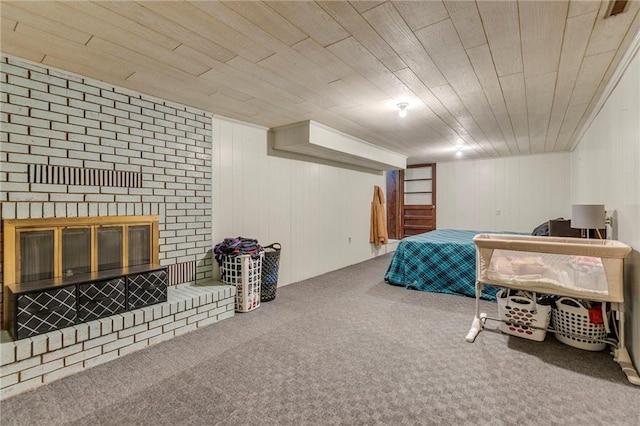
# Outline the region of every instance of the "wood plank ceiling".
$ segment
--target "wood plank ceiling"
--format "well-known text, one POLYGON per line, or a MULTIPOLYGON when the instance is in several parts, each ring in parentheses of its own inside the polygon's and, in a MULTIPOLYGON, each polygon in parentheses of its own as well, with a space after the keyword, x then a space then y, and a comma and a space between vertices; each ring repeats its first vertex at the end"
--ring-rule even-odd
POLYGON ((481 158, 572 150, 579 132, 640 27, 640 1, 629 2, 624 13, 605 19, 609 1, 443 1, 191 2, 120 1, 108 2, 1 2, 1 53, 40 63, 250 123, 272 127, 310 119, 411 157, 409 163, 452 160, 458 146, 464 148, 464 158, 481 158), (408 117, 398 118, 397 103, 408 102, 408 117))

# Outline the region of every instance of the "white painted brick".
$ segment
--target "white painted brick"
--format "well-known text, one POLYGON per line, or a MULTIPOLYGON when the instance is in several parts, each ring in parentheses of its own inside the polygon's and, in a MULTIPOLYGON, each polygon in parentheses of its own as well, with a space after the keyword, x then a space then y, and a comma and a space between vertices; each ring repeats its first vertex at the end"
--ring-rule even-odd
MULTIPOLYGON (((29 76, 32 80, 39 81, 43 83, 51 84, 56 86, 65 87, 67 86, 67 81, 61 78, 55 77, 41 73, 37 72, 32 72, 30 76, 29 76)), ((50 86, 48 90, 51 90, 50 86)))
POLYGON ((111 115, 102 113, 99 113, 91 111, 86 111, 85 116, 85 118, 99 121, 101 123, 115 123, 115 117, 111 115))
POLYGON ((82 323, 75 325, 71 328, 74 328, 76 332, 76 341, 78 342, 82 342, 88 339, 89 339, 89 326, 85 323, 82 323))
POLYGON ((43 377, 43 382, 48 383, 79 372, 84 369, 83 362, 78 362, 78 363, 71 365, 65 367, 46 374, 43 377))
POLYGON ((161 342, 169 340, 174 337, 174 330, 155 336, 149 339, 149 345, 153 345, 161 342))
POLYGON ((112 323, 112 328, 113 332, 122 330, 124 327, 124 318, 120 315, 113 315, 112 317, 111 315, 112 323))
MULTIPOLYGON (((29 108, 22 106, 7 104, 2 106, 2 112, 8 114, 16 114, 26 116, 30 115, 29 114, 29 108)), ((0 85, 0 87, 4 92, 4 85, 0 85)), ((6 119, 2 121, 7 123, 6 116, 2 116, 6 119)), ((37 111, 40 112, 40 110, 31 110, 35 112, 37 111)))
POLYGON ((85 93, 89 93, 95 95, 99 95, 101 90, 97 88, 83 83, 78 83, 71 81, 67 84, 69 88, 75 90, 85 93))
POLYGON ((48 339, 46 335, 40 335, 31 337, 32 343, 32 355, 34 356, 42 354, 48 352, 48 339))
POLYGON ((150 111, 154 112, 156 111, 152 111, 154 105, 152 102, 142 99, 140 99, 132 97, 129 102, 130 104, 139 106, 145 108, 150 109, 150 111))
POLYGON ((127 346, 118 350, 119 355, 122 356, 142 349, 148 346, 148 341, 144 340, 129 346, 127 346))
POLYGON ((98 337, 101 336, 101 324, 96 320, 85 323, 88 325, 89 331, 89 339, 93 339, 98 337))
POLYGON ((174 320, 179 320, 185 318, 195 315, 198 313, 197 309, 191 309, 189 310, 183 311, 175 314, 174 318, 176 319, 174 320))
POLYGON ((5 388, 14 385, 19 382, 19 376, 18 372, 13 374, 4 376, 0 378, 0 388, 5 388))
POLYGON ((10 119, 10 123, 14 124, 23 125, 31 127, 38 127, 48 129, 50 128, 50 121, 36 118, 19 115, 11 115, 10 119))
POLYGON ((154 319, 160 319, 162 316, 162 306, 158 304, 152 306, 154 319))
POLYGON ((236 313, 232 310, 230 310, 217 316, 218 320, 222 320, 233 317, 235 314, 236 313))
POLYGON ((120 102, 116 102, 115 105, 116 108, 130 112, 132 112, 140 114, 142 110, 141 108, 135 105, 132 105, 127 102, 128 103, 120 102))
POLYGON ((215 323, 219 321, 216 315, 205 319, 201 320, 197 322, 197 326, 198 328, 207 326, 211 324, 215 323))
POLYGON ((74 133, 81 134, 85 134, 85 127, 72 124, 55 122, 51 122, 51 128, 54 130, 58 130, 58 131, 74 133))
MULTIPOLYGON (((54 112, 58 112, 64 114, 71 115, 79 117, 84 117, 84 110, 80 108, 77 108, 66 106, 55 104, 51 104, 49 110, 54 112)), ((40 109, 44 109, 46 108, 42 108, 40 109)))
POLYGON ((170 315, 170 306, 168 303, 164 303, 160 306, 162 306, 162 313, 163 317, 166 317, 170 315))
POLYGON ((87 134, 92 134, 88 131, 94 132, 98 132, 100 128, 100 121, 81 117, 69 116, 69 123, 77 126, 86 127, 87 134))
POLYGON ((113 100, 101 96, 97 96, 90 94, 85 94, 85 99, 88 103, 89 102, 110 107, 113 107, 115 104, 113 100))
POLYGON ((67 137, 65 133, 60 131, 49 129, 45 129, 34 127, 32 127, 29 134, 35 136, 46 138, 55 139, 63 139, 67 137))
POLYGON ((5 399, 13 396, 23 392, 30 389, 40 386, 42 383, 42 377, 37 377, 32 379, 4 388, 0 390, 0 399, 5 399))
POLYGON ((30 338, 26 338, 28 339, 23 339, 15 341, 16 351, 16 360, 18 361, 26 359, 32 357, 32 342, 30 338))
POLYGON ((53 94, 62 96, 66 98, 72 98, 82 100, 84 95, 83 93, 73 90, 62 87, 52 86, 49 87, 49 92, 53 94))
POLYGON ((103 353, 107 353, 113 351, 122 347, 127 346, 133 344, 135 340, 133 335, 123 338, 121 338, 115 341, 103 345, 103 353))
POLYGON ((20 66, 18 66, 10 64, 2 64, 0 68, 1 68, 2 73, 11 74, 17 76, 26 77, 24 78, 28 77, 28 70, 20 66))
POLYGON ((41 364, 32 368, 24 370, 20 373, 20 377, 21 381, 25 381, 33 378, 45 374, 63 367, 65 362, 61 359, 50 362, 41 364))
POLYGON ((83 343, 83 349, 85 350, 98 346, 115 341, 118 337, 118 333, 111 333, 97 338, 88 340, 83 343))
POLYGON ((103 318, 98 320, 101 325, 101 334, 104 335, 111 333, 112 331, 116 331, 117 330, 113 330, 113 322, 110 316, 106 318, 103 318))
POLYGON ((36 81, 28 78, 25 78, 13 75, 8 75, 8 85, 14 85, 45 92, 47 91, 47 85, 41 82, 36 81))
POLYGON ((208 311, 207 310, 207 314, 209 317, 216 316, 227 311, 227 306, 220 306, 216 308, 208 311))
MULTIPOLYGON (((53 351, 62 347, 62 333, 57 330, 44 334, 46 335, 49 341, 49 352, 53 351)), ((44 205, 45 218, 46 216, 48 203, 44 205)))
POLYGON ((96 112, 100 112, 100 105, 93 103, 78 100, 74 99, 69 99, 68 102, 69 106, 74 108, 78 108, 83 110, 87 110, 96 112))
POLYGON ((144 313, 141 309, 137 309, 133 311, 132 311, 134 315, 134 324, 137 325, 145 323, 144 314, 144 313))
POLYGON ((28 359, 16 362, 3 366, 0 372, 3 376, 19 372, 26 369, 39 365, 42 361, 42 356, 37 356, 28 359))
POLYGON ((199 321, 208 317, 208 312, 204 312, 199 314, 191 316, 187 318, 187 324, 191 324, 195 322, 199 321))
POLYGON ((83 348, 81 343, 79 343, 74 345, 53 351, 47 353, 42 355, 42 362, 45 363, 58 359, 80 352, 83 348))
POLYGON ((67 98, 65 97, 39 91, 32 90, 30 92, 30 97, 33 99, 40 100, 46 102, 54 104, 67 105, 67 98))
POLYGON ((176 336, 180 335, 196 330, 198 327, 197 323, 193 323, 188 325, 175 329, 175 334, 176 336))
POLYGON ((227 298, 226 298, 218 302, 218 306, 224 306, 235 303, 235 291, 233 295, 234 296, 227 298))
POLYGON ((183 320, 176 321, 170 322, 172 323, 167 324, 162 327, 162 331, 165 332, 184 326, 187 324, 186 319, 181 319, 183 320))
POLYGON ((149 329, 151 329, 159 327, 170 323, 174 321, 174 317, 175 316, 171 315, 169 316, 165 316, 157 320, 155 320, 149 323, 149 329))
POLYGON ((15 124, 3 123, 2 128, 3 131, 12 134, 12 133, 16 133, 26 135, 30 134, 29 133, 29 129, 27 126, 15 124))
POLYGON ((55 204, 56 217, 65 217, 67 216, 66 211, 66 204, 55 204))
MULTIPOLYGON (((112 91, 105 90, 101 90, 100 95, 104 98, 110 99, 116 101, 127 103, 129 103, 129 97, 125 95, 119 94, 112 91)), ((132 98, 132 102, 134 99, 136 98, 132 98)))
POLYGON ((144 317, 144 322, 150 322, 154 320, 154 312, 152 307, 150 306, 146 307, 144 307, 140 309, 143 313, 144 317))
POLYGON ((88 359, 84 361, 84 367, 89 368, 108 362, 118 358, 118 351, 112 351, 114 352, 105 353, 101 355, 88 359))
POLYGON ((160 335, 163 331, 161 327, 157 327, 135 335, 135 341, 138 342, 143 340, 147 340, 152 337, 160 335))
MULTIPOLYGON (((12 363, 16 361, 16 347, 14 341, 4 342, 0 344, 0 366, 3 366, 12 363)), ((6 217, 8 216, 3 216, 6 217)))
POLYGON ((72 365, 79 362, 87 360, 87 359, 95 357, 102 354, 102 346, 98 346, 91 349, 85 350, 76 354, 69 356, 64 359, 65 365, 66 366, 72 365))
POLYGON ((124 329, 118 332, 118 336, 120 339, 139 333, 147 330, 149 325, 145 323, 134 327, 132 326, 124 329))

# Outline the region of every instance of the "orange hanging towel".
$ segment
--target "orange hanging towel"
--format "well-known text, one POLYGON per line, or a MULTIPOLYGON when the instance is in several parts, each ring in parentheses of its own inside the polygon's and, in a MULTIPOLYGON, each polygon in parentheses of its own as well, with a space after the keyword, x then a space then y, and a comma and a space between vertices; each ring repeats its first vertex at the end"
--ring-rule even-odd
POLYGON ((388 236, 384 205, 384 194, 382 190, 379 186, 374 186, 374 194, 373 201, 371 204, 371 219, 370 238, 370 242, 380 246, 388 243, 388 236))

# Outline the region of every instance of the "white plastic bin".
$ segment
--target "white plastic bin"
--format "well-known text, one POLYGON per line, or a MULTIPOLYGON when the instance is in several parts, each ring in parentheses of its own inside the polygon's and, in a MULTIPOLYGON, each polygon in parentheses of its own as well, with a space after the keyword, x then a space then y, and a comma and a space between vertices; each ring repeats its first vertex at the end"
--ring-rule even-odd
POLYGON ((262 251, 259 256, 253 255, 223 256, 221 266, 220 264, 221 281, 227 284, 236 286, 236 312, 248 312, 260 307, 260 296, 262 261, 264 254, 262 251))

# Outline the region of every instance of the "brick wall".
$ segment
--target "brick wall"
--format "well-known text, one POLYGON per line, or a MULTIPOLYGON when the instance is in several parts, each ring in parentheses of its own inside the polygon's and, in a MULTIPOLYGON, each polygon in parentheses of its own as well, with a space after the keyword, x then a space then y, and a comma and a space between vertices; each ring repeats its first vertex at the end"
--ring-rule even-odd
POLYGON ((160 218, 160 263, 169 266, 170 285, 208 278, 212 275, 211 235, 211 114, 89 79, 3 56, 0 60, 1 104, 0 195, 2 219, 27 218, 144 215, 157 214, 160 218))

